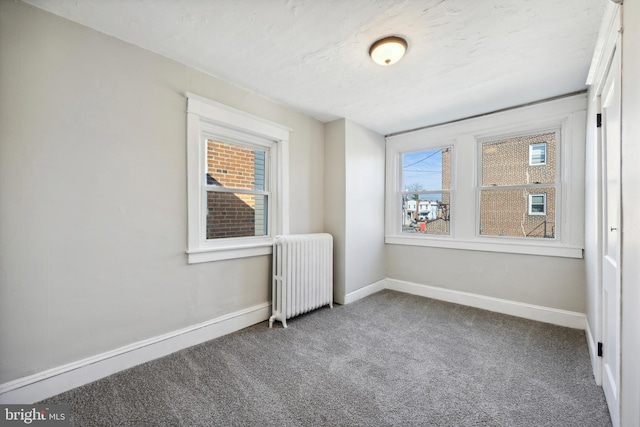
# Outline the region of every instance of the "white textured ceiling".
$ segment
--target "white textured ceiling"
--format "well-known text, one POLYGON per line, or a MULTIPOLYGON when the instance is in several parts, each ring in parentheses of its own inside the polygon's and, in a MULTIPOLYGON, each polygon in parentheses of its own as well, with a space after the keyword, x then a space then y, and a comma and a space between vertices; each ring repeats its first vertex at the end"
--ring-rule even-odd
POLYGON ((25 0, 30 4, 180 62, 289 106, 324 121, 345 117, 382 134, 386 134, 475 115, 584 89, 587 74, 606 0, 192 0, 25 0), (377 66, 368 56, 369 45, 385 35, 400 35, 408 41, 408 52, 403 60, 390 67, 377 66))

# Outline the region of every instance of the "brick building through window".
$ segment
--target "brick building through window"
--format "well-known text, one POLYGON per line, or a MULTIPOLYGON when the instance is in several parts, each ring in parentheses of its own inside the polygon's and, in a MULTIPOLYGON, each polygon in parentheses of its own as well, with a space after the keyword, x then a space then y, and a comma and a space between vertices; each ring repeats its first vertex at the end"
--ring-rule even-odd
MULTIPOLYGON (((522 136, 497 139, 481 142, 481 167, 479 205, 479 231, 481 235, 535 238, 555 238, 557 133, 552 131, 522 136)), ((441 189, 435 195, 431 188, 419 188, 426 191, 410 191, 418 188, 408 188, 403 200, 403 232, 418 232, 431 235, 450 235, 451 205, 451 190, 452 162, 452 148, 443 148, 418 153, 427 158, 433 153, 438 154, 436 167, 431 163, 431 170, 424 172, 441 172, 441 189)), ((417 166, 403 154, 403 174, 417 166)))
POLYGON ((556 156, 557 132, 546 132, 529 135, 481 142, 481 177, 479 230, 481 235, 504 236, 536 238, 555 238, 556 188, 556 156))
POLYGON ((265 150, 245 147, 224 142, 215 141, 210 139, 206 143, 207 157, 207 185, 227 189, 233 189, 233 191, 207 191, 206 239, 212 239, 253 236, 262 236, 266 234, 266 220, 265 209, 267 201, 267 196, 262 194, 252 194, 251 191, 265 191, 266 154, 265 150))

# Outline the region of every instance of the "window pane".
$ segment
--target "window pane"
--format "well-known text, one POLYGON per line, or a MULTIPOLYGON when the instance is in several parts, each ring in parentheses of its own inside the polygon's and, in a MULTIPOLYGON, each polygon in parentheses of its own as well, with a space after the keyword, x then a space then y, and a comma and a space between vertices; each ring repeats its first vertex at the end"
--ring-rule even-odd
POLYGON ((439 194, 413 194, 403 195, 402 204, 402 233, 418 233, 436 235, 450 235, 450 195, 447 191, 439 194))
MULTIPOLYGON (((540 183, 545 184, 554 183, 556 179, 556 157, 555 153, 556 141, 556 132, 550 132, 493 141, 482 142, 482 186, 518 185, 540 183), (546 165, 530 165, 530 145, 535 144, 541 144, 546 142, 546 165)), ((542 157, 538 149, 538 158, 542 157)))
POLYGON ((402 154, 402 180, 403 186, 402 190, 407 191, 433 190, 450 189, 451 177, 451 147, 402 154))
POLYGON ((544 196, 542 195, 533 195, 531 196, 532 202, 532 204, 544 204, 544 196))
MULTIPOLYGON (((486 190, 480 191, 480 235, 536 238, 555 238, 555 188, 536 188, 532 189, 486 190), (530 198, 541 201, 537 208, 544 206, 544 197, 540 194, 546 194, 546 215, 529 215, 529 197, 531 193, 535 194, 530 198)), ((543 207, 540 212, 544 211, 543 207)))
POLYGON ((265 190, 265 166, 266 152, 263 150, 243 147, 227 143, 207 140, 207 153, 206 176, 207 185, 212 185, 233 188, 255 190, 265 190))
POLYGON ((545 212, 545 208, 544 203, 543 204, 542 202, 538 204, 532 203, 531 208, 531 213, 543 213, 545 212))
POLYGON ((207 239, 212 239, 255 236, 262 236, 267 235, 267 218, 266 214, 267 196, 262 195, 226 193, 211 191, 207 193, 207 206, 206 233, 207 239))

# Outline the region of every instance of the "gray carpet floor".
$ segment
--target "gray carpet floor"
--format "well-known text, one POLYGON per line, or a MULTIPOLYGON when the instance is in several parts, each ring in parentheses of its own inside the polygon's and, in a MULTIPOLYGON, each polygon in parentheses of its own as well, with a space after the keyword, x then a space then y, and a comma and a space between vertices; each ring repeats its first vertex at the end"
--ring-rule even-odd
POLYGON ((592 375, 584 332, 386 290, 349 305, 323 308, 290 320, 286 330, 279 323, 271 330, 266 322, 141 365, 48 399, 44 403, 66 403, 71 405, 72 424, 80 426, 514 426, 600 427, 611 425, 602 390, 596 386, 592 375))

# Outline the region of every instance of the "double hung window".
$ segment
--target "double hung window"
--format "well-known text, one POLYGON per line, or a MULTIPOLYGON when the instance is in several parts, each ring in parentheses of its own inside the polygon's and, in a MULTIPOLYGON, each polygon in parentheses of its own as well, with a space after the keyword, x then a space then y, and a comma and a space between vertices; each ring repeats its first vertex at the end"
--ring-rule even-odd
POLYGON ((221 138, 205 138, 206 154, 206 175, 203 181, 203 196, 206 200, 206 239, 225 239, 254 236, 268 236, 268 216, 270 197, 268 174, 268 165, 272 143, 266 139, 262 145, 246 143, 245 144, 226 142, 221 138))
POLYGON ((545 165, 547 156, 547 142, 541 143, 535 143, 529 145, 529 166, 540 165, 545 165))
POLYGON ((287 186, 288 180, 287 166, 289 129, 260 118, 192 94, 187 94, 188 102, 187 125, 188 185, 188 263, 194 263, 270 254, 273 237, 278 234, 286 234, 288 230, 287 186))
MULTIPOLYGON (((546 194, 529 194, 529 215, 546 215, 546 194)), ((543 237, 547 237, 545 234, 543 237)))
POLYGON ((584 155, 586 98, 583 94, 565 98, 387 137, 386 178, 385 243, 392 244, 581 258, 584 232, 584 155))

